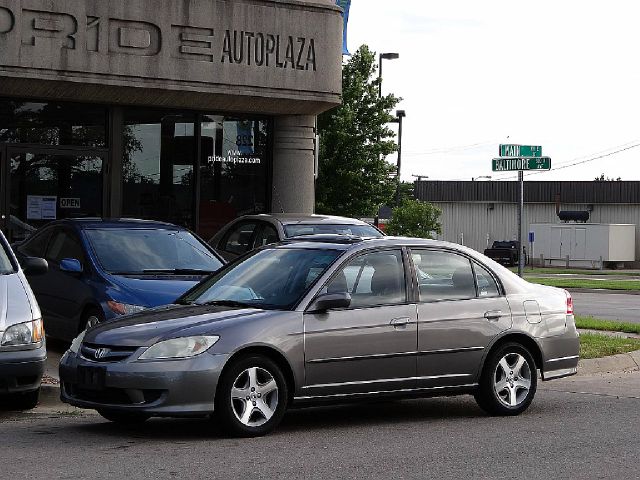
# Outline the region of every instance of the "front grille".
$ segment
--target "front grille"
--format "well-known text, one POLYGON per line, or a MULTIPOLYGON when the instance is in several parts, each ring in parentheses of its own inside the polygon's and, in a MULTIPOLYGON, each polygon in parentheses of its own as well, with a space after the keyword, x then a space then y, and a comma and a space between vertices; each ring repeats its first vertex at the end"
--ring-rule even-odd
POLYGON ((81 355, 86 359, 96 362, 105 363, 110 363, 123 361, 129 358, 139 347, 124 347, 103 345, 91 344, 82 344, 80 351, 81 355))
POLYGON ((158 401, 166 391, 164 390, 153 390, 149 389, 141 390, 128 390, 116 388, 106 388, 98 390, 82 388, 75 384, 65 382, 63 386, 65 391, 69 396, 78 400, 86 401, 94 403, 116 405, 133 405, 150 404, 158 401))

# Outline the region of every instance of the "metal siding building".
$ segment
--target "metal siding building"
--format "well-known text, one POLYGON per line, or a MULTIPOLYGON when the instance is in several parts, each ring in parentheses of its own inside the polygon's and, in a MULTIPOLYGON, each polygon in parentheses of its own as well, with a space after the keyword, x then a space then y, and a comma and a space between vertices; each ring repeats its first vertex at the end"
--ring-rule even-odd
MULTIPOLYGON (((433 203, 442 210, 441 222, 444 231, 437 239, 464 244, 479 251, 483 250, 495 240, 517 240, 517 192, 518 186, 517 182, 416 181, 415 195, 417 199, 433 203)), ((561 223, 556 214, 556 200, 560 200, 561 210, 590 210, 590 223, 626 223, 640 225, 640 182, 531 182, 525 182, 523 224, 525 241, 531 223, 561 223)), ((636 259, 640 258, 640 231, 636 226, 636 259)))

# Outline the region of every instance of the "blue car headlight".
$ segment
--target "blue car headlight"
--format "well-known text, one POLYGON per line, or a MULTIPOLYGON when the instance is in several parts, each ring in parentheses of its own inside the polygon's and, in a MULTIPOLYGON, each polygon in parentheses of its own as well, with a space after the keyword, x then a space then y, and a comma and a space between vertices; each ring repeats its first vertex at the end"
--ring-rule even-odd
POLYGON ((146 309, 144 306, 122 303, 110 300, 106 302, 110 310, 119 315, 129 315, 140 312, 146 309))
POLYGON ((139 360, 154 360, 183 358, 190 358, 201 354, 205 352, 214 345, 219 340, 219 336, 194 336, 177 338, 159 342, 153 345, 140 355, 139 360))

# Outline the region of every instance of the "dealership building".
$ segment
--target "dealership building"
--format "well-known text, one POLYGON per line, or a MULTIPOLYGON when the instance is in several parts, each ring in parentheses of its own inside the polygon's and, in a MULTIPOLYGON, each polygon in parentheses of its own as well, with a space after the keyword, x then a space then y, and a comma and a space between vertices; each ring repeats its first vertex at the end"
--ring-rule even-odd
MULTIPOLYGON (((554 265, 597 268, 604 264, 640 267, 640 181, 525 181, 524 185, 523 242, 528 254, 533 262, 554 265)), ((442 233, 439 239, 466 245, 481 252, 495 241, 512 241, 518 238, 517 216, 519 197, 519 183, 511 181, 427 181, 415 182, 415 195, 417 199, 433 203, 441 209, 442 233)))
POLYGON ((207 238, 232 218, 243 214, 269 212, 312 212, 314 207, 315 138, 316 115, 340 104, 343 19, 334 0, 11 0, 0 0, 0 180, 2 229, 15 241, 51 220, 72 217, 133 217, 168 221, 189 227, 207 238))

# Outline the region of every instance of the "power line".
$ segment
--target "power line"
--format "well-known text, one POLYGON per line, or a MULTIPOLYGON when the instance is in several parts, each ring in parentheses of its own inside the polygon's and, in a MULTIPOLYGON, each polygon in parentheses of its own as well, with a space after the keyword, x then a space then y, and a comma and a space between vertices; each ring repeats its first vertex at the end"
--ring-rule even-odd
POLYGON ((456 146, 452 147, 447 147, 431 150, 424 152, 408 152, 404 155, 413 156, 426 155, 430 155, 460 151, 468 150, 482 146, 486 146, 488 145, 495 144, 498 142, 492 141, 486 141, 472 144, 456 146))

